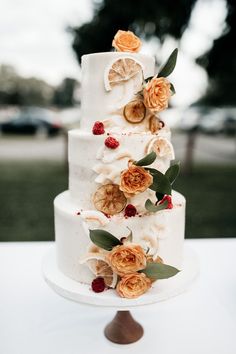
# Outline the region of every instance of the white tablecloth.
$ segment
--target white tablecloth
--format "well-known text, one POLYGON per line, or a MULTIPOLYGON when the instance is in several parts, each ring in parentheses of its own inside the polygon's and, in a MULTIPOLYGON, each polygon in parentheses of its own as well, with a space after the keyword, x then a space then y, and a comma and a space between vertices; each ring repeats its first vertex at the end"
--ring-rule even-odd
POLYGON ((145 335, 140 341, 130 345, 122 346, 116 345, 107 341, 103 334, 104 327, 116 312, 111 309, 92 307, 75 303, 61 297, 52 291, 43 280, 41 272, 41 264, 42 258, 49 248, 53 246, 52 243, 0 243, 0 354, 91 354, 96 353, 107 354, 120 353, 124 351, 137 354, 141 353, 166 354, 236 354, 236 239, 214 240, 189 240, 185 241, 198 253, 201 267, 201 272, 198 279, 189 291, 170 300, 146 307, 133 309, 132 314, 145 328, 145 335))

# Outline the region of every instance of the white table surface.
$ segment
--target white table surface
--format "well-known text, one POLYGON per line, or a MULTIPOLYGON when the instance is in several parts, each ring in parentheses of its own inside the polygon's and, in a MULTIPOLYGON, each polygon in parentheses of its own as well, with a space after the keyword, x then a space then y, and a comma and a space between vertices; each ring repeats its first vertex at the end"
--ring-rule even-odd
POLYGON ((144 326, 145 334, 141 340, 133 344, 123 346, 114 344, 106 340, 103 334, 104 327, 115 314, 115 310, 87 306, 72 302, 59 296, 49 288, 42 277, 41 268, 41 261, 47 250, 54 245, 49 242, 37 243, 0 243, 0 354, 92 354, 96 353, 109 354, 125 352, 132 354, 146 353, 163 354, 236 354, 236 239, 216 239, 214 240, 189 240, 185 241, 198 253, 201 269, 199 278, 188 292, 164 302, 132 310, 132 314, 144 326))

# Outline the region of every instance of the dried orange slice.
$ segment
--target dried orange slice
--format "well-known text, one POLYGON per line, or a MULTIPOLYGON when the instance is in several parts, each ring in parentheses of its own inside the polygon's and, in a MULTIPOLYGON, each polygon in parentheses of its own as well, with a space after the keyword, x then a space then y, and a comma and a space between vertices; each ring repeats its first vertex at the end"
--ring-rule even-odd
POLYGON ((105 254, 99 253, 100 252, 96 253, 89 253, 79 262, 82 264, 86 263, 89 268, 93 274, 97 277, 103 277, 105 283, 108 287, 115 288, 118 278, 117 274, 115 274, 110 266, 105 260, 105 254))
POLYGON ((153 134, 160 130, 161 128, 162 130, 163 124, 159 119, 159 118, 154 115, 152 115, 149 120, 149 129, 153 134))
POLYGON ((117 59, 109 65, 105 71, 104 78, 105 89, 109 92, 112 88, 112 86, 114 86, 128 80, 136 75, 142 71, 142 65, 138 62, 132 58, 128 57, 122 57, 118 59, 117 59))
POLYGON ((113 215, 120 212, 120 211, 124 209, 125 206, 127 201, 125 196, 123 192, 119 190, 119 185, 113 184, 107 184, 100 187, 99 187, 97 191, 95 192, 93 200, 95 205, 96 209, 104 213, 109 215, 113 215))
POLYGON ((134 100, 125 105, 124 109, 123 114, 127 121, 131 123, 138 123, 142 122, 145 117, 146 113, 146 108, 142 100, 138 99, 136 100, 134 100))
POLYGON ((172 161, 175 157, 174 150, 173 146, 169 140, 163 137, 159 137, 152 139, 149 143, 147 149, 147 153, 149 153, 153 151, 157 154, 158 157, 171 159, 172 161))

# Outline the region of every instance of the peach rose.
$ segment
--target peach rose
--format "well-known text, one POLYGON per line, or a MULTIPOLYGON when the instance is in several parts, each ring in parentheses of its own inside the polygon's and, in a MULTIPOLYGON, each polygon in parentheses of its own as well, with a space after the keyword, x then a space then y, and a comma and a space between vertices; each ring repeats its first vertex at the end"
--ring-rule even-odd
POLYGON ((143 269, 146 267, 146 255, 144 251, 140 245, 130 244, 132 243, 128 243, 121 245, 119 245, 113 248, 111 252, 108 253, 106 259, 109 264, 114 272, 121 276, 127 274, 133 273, 143 269))
POLYGON ((136 36, 135 36, 133 32, 129 31, 125 31, 119 30, 116 34, 113 40, 112 45, 117 51, 126 52, 138 52, 141 46, 141 42, 139 38, 136 36))
POLYGON ((145 106, 151 110, 157 112, 161 111, 167 108, 168 106, 168 101, 171 95, 170 84, 168 80, 163 77, 158 78, 155 76, 149 81, 143 90, 144 102, 145 106))
POLYGON ((142 167, 132 164, 127 168, 129 169, 125 170, 121 173, 120 190, 127 194, 131 196, 137 194, 146 190, 153 182, 153 178, 151 174, 142 167))
POLYGON ((116 289, 118 293, 121 297, 128 298, 133 299, 131 298, 136 298, 142 295, 146 292, 148 291, 152 284, 150 279, 143 273, 132 273, 134 274, 129 274, 121 278, 121 279, 118 283, 116 289))

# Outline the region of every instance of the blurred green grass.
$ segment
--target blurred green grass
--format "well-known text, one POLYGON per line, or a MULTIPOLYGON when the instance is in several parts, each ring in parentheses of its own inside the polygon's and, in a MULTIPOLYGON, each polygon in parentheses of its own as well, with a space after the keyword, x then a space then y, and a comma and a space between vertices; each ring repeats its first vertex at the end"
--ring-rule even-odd
MULTIPOLYGON (((1 203, 0 214, 0 241, 45 241, 54 239, 53 214, 53 200, 55 196, 67 188, 68 173, 65 167, 62 163, 54 162, 40 162, 0 162, 0 199, 1 203)), ((175 185, 175 189, 186 195, 187 201, 186 230, 186 238, 221 237, 236 237, 236 219, 235 215, 236 195, 235 191, 236 171, 236 166, 199 166, 195 167, 193 175, 189 176, 180 175, 175 185)))

